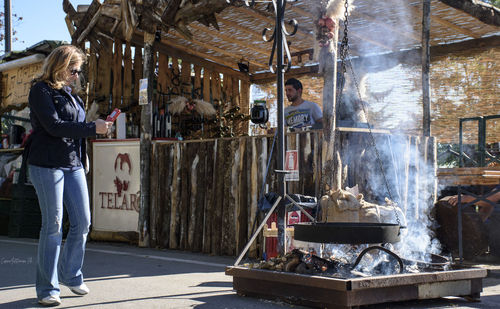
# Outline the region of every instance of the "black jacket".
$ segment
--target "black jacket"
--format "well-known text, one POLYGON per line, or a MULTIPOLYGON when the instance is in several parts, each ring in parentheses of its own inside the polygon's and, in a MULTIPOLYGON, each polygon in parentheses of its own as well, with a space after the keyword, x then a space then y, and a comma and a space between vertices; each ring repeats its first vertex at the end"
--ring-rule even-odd
MULTIPOLYGON (((44 82, 38 82, 32 86, 29 95, 30 118, 33 130, 31 138, 31 144, 29 148, 28 163, 37 166, 55 168, 66 168, 77 167, 86 165, 86 147, 85 138, 96 136, 96 128, 94 122, 86 123, 85 120, 78 122, 78 110, 71 97, 66 91, 54 89, 44 82)), ((77 95, 72 96, 84 111, 84 105, 81 99, 77 95)))

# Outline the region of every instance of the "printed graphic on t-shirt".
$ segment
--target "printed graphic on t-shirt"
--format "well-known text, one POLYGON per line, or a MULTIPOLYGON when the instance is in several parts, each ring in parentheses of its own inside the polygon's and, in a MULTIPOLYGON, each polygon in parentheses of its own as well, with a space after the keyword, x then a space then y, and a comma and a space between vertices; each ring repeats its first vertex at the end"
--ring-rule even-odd
POLYGON ((286 119, 287 126, 292 127, 298 127, 306 125, 311 124, 311 119, 310 110, 308 109, 297 109, 299 110, 292 111, 285 117, 286 119))

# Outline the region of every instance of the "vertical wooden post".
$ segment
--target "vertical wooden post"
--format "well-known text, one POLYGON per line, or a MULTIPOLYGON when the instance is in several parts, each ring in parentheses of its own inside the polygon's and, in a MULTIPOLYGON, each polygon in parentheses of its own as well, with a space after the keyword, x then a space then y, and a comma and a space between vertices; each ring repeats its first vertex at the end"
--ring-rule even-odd
POLYGON ((152 127, 152 112, 154 65, 153 61, 154 57, 153 46, 154 38, 154 34, 144 33, 144 63, 143 78, 146 78, 148 82, 147 90, 148 102, 146 105, 142 105, 141 113, 140 144, 140 190, 141 194, 139 220, 139 246, 148 247, 150 238, 149 231, 150 186, 150 172, 152 127))
POLYGON ((135 46, 134 60, 133 64, 134 70, 134 85, 133 100, 134 104, 137 104, 139 96, 139 80, 142 78, 143 74, 143 69, 142 52, 142 48, 138 46, 135 46))
POLYGON ((112 69, 113 74, 112 97, 112 108, 122 108, 123 83, 122 74, 122 60, 123 62, 122 41, 116 37, 114 44, 114 51, 112 69))
MULTIPOLYGON (((250 107, 250 87, 251 85, 249 81, 247 81, 241 80, 241 85, 239 95, 240 104, 239 102, 240 110, 240 112, 246 115, 250 113, 249 105, 250 107)), ((249 132, 249 121, 242 121, 242 123, 240 129, 240 133, 244 134, 248 134, 249 132)))
POLYGON ((430 67, 430 29, 431 25, 430 10, 430 0, 423 0, 422 28, 422 49, 421 53, 422 61, 422 71, 423 113, 423 136, 431 136, 431 130, 430 123, 431 125, 430 112, 430 67))
MULTIPOLYGON (((336 128, 336 106, 337 62, 337 53, 338 31, 334 31, 335 36, 332 39, 331 46, 325 46, 321 48, 320 55, 320 66, 324 81, 323 94, 323 129, 322 152, 322 171, 320 193, 323 194, 328 189, 338 189, 341 184, 335 175, 342 172, 336 167, 337 163, 336 148, 336 136, 335 132, 336 128)), ((338 20, 335 19, 336 29, 338 29, 338 20)))
POLYGON ((111 71, 112 67, 110 65, 113 60, 112 47, 113 41, 106 39, 99 40, 101 44, 101 48, 99 51, 99 55, 97 67, 96 81, 95 90, 96 95, 96 99, 99 105, 99 113, 104 114, 109 113, 110 109, 109 100, 111 92, 111 71))
POLYGON ((132 66, 131 47, 130 43, 126 42, 123 58, 124 67, 123 72, 123 89, 122 93, 123 97, 123 102, 124 106, 128 108, 131 104, 132 94, 132 66))

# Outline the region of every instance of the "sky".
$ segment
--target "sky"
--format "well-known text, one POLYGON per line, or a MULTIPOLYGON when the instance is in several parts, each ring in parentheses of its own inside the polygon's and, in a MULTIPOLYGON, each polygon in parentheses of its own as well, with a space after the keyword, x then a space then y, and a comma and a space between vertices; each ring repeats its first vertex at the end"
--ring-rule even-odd
MULTIPOLYGON (((17 51, 23 50, 43 40, 62 40, 70 42, 71 39, 64 19, 66 15, 62 7, 63 0, 11 0, 12 9, 12 13, 22 17, 23 21, 16 21, 13 16, 13 30, 17 31, 15 36, 19 39, 12 43, 12 50, 17 51)), ((70 0, 76 10, 77 5, 86 4, 90 4, 93 0, 70 0)), ((1 48, 3 54, 5 45, 2 41, 1 48)), ((4 7, 2 2, 0 9, 2 12, 4 7)))

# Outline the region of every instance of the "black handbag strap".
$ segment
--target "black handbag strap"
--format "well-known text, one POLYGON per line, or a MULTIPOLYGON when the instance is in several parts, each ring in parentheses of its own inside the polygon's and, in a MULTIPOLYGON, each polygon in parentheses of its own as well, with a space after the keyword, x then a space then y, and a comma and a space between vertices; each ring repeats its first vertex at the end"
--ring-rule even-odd
POLYGON ((26 183, 27 177, 27 160, 29 156, 30 148, 32 140, 33 133, 31 133, 28 137, 24 146, 24 148, 22 156, 22 162, 19 174, 18 180, 18 184, 24 185, 26 183))

